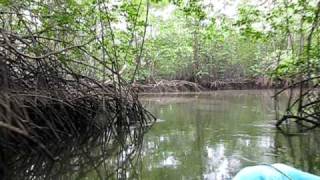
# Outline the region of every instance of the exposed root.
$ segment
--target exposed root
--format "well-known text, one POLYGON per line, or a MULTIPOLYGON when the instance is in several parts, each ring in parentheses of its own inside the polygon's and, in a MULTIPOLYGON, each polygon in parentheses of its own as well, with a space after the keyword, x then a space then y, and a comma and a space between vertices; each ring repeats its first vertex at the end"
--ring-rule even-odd
POLYGON ((275 94, 275 98, 276 98, 286 91, 289 91, 289 98, 285 112, 282 116, 277 123, 277 127, 284 131, 290 131, 290 126, 291 122, 295 122, 298 125, 299 131, 304 131, 320 127, 320 93, 319 89, 320 81, 320 76, 314 76, 316 77, 309 78, 293 83, 288 87, 282 89, 275 94))
MULTIPOLYGON (((50 150, 47 146, 48 143, 62 143, 66 137, 77 137, 91 130, 98 130, 103 131, 107 128, 118 126, 129 128, 133 124, 141 126, 145 126, 151 123, 155 118, 141 106, 135 93, 128 89, 126 83, 114 69, 105 65, 104 69, 108 70, 107 76, 109 76, 111 84, 104 85, 93 79, 85 75, 82 70, 91 71, 99 71, 95 67, 85 64, 85 60, 75 60, 72 54, 76 51, 87 58, 89 53, 82 48, 93 40, 81 45, 74 45, 56 50, 51 50, 52 41, 35 40, 33 36, 23 36, 16 33, 0 29, 0 149, 4 148, 23 153, 24 152, 40 151, 44 152, 53 159, 55 158, 50 150), (103 119, 97 118, 100 113, 104 114, 103 119)), ((101 63, 97 58, 97 63, 101 63)))
MULTIPOLYGON (((133 89, 138 92, 147 93, 153 93, 176 92, 195 92, 215 90, 231 90, 254 89, 264 89, 271 88, 276 86, 274 82, 265 78, 256 79, 235 79, 221 80, 217 80, 210 82, 201 80, 197 83, 181 80, 163 80, 156 82, 152 84, 134 84, 133 89)), ((285 83, 280 84, 281 87, 285 86, 285 83)))
POLYGON ((203 91, 204 89, 202 86, 196 83, 191 82, 187 81, 177 80, 167 81, 169 80, 162 80, 155 83, 156 84, 151 84, 145 85, 137 84, 133 85, 133 89, 138 92, 158 93, 161 92, 196 92, 203 91))

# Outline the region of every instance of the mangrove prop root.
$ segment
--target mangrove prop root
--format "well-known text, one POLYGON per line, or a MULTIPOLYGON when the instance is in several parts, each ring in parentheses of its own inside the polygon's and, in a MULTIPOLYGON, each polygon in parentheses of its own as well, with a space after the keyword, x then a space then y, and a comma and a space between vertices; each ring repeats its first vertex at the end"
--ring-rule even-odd
MULTIPOLYGON (((0 29, 0 149, 10 149, 14 151, 38 151, 43 152, 55 159, 47 145, 48 139, 51 142, 61 143, 67 137, 77 137, 92 130, 97 131, 103 131, 107 128, 111 128, 116 126, 126 127, 126 129, 133 125, 146 126, 156 119, 147 111, 142 106, 138 100, 136 94, 128 88, 125 81, 111 67, 105 66, 108 71, 107 75, 112 77, 109 84, 101 83, 97 80, 91 78, 84 73, 84 71, 92 72, 97 70, 96 67, 88 65, 85 60, 76 60, 72 54, 76 51, 89 58, 88 54, 85 50, 85 46, 93 41, 92 39, 85 43, 80 45, 74 45, 56 50, 52 50, 52 42, 38 39, 33 36, 29 36, 21 35, 16 32, 8 31, 4 29, 0 29), (104 114, 100 118, 100 114, 104 114)), ((90 60, 100 61, 97 58, 90 60)))
POLYGON ((320 76, 313 76, 315 77, 306 78, 293 83, 289 86, 280 90, 280 91, 276 92, 275 96, 277 97, 285 93, 289 96, 286 108, 281 118, 277 121, 276 125, 279 129, 284 130, 283 128, 293 122, 296 123, 301 131, 304 131, 316 128, 316 127, 320 127, 320 93, 319 89, 320 81, 320 76))

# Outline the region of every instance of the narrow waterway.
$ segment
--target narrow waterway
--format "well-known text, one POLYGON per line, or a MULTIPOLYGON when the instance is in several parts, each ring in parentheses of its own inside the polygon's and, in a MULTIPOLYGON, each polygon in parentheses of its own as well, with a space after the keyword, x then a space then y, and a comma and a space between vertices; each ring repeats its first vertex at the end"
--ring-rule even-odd
MULTIPOLYGON (((320 146, 319 131, 314 131, 294 136, 285 136, 274 128, 275 118, 275 114, 273 108, 272 91, 252 90, 254 91, 218 91, 209 93, 153 95, 146 95, 142 97, 143 102, 147 108, 159 118, 157 122, 145 136, 142 151, 141 179, 163 180, 192 179, 228 179, 235 175, 237 171, 246 166, 259 164, 281 162, 312 173, 320 175, 320 146)), ((285 102, 286 96, 279 100, 285 102)))
MULTIPOLYGON (((63 180, 80 179, 96 180, 119 179, 168 180, 189 180, 200 179, 217 180, 231 179, 241 168, 251 165, 280 162, 287 164, 306 171, 320 175, 320 131, 316 130, 293 136, 285 136, 274 127, 275 120, 275 114, 273 110, 272 91, 218 91, 208 93, 152 95, 142 95, 141 100, 145 107, 158 117, 158 121, 150 127, 135 125, 131 127, 125 127, 112 125, 100 134, 94 134, 88 139, 76 139, 72 138, 64 143, 50 145, 57 156, 55 162, 45 154, 36 153, 11 155, 7 153, 0 154, 0 179, 16 180, 45 179, 59 179, 63 180)), ((284 106, 287 98, 284 96, 279 99, 284 106)), ((104 114, 95 119, 104 118, 104 114)))

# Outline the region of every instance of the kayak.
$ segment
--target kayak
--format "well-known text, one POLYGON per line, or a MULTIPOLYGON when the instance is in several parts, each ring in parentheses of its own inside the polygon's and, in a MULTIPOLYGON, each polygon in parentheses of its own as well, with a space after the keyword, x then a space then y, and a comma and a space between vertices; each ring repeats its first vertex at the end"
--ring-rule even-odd
POLYGON ((307 172, 302 171, 284 164, 278 163, 274 164, 265 164, 247 167, 246 167, 239 171, 233 179, 234 180, 320 180, 320 176, 315 175, 307 172))

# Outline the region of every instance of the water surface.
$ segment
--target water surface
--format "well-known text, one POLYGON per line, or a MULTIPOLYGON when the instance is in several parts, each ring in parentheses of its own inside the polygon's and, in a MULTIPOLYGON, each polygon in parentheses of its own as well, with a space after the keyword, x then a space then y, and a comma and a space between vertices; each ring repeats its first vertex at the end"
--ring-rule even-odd
MULTIPOLYGON (((283 163, 320 175, 320 142, 318 130, 294 136, 285 136, 274 128, 275 118, 275 114, 273 110, 272 91, 218 91, 209 93, 153 95, 143 95, 142 100, 146 107, 160 119, 158 121, 145 136, 142 150, 141 179, 165 180, 192 179, 230 179, 242 168, 246 166, 268 163, 269 164, 279 162, 283 163)), ((279 100, 285 102, 286 97, 283 97, 279 100)))
MULTIPOLYGON (((274 127, 275 120, 275 114, 273 110, 272 91, 218 91, 208 93, 153 95, 144 95, 141 99, 146 108, 150 110, 159 120, 151 127, 139 125, 133 125, 129 127, 112 124, 102 133, 94 133, 85 135, 79 139, 70 138, 59 144, 52 144, 50 150, 56 154, 57 160, 53 161, 45 154, 21 154, 9 156, 0 152, 0 179, 7 179, 2 177, 25 180, 36 179, 59 179, 63 180, 78 179, 102 180, 111 179, 175 180, 214 179, 231 179, 241 168, 251 165, 280 162, 320 175, 320 147, 319 130, 293 136, 285 136, 274 127)), ((284 104, 287 97, 283 96, 280 101, 284 104)), ((99 115, 96 119, 103 118, 107 115, 99 115)))

